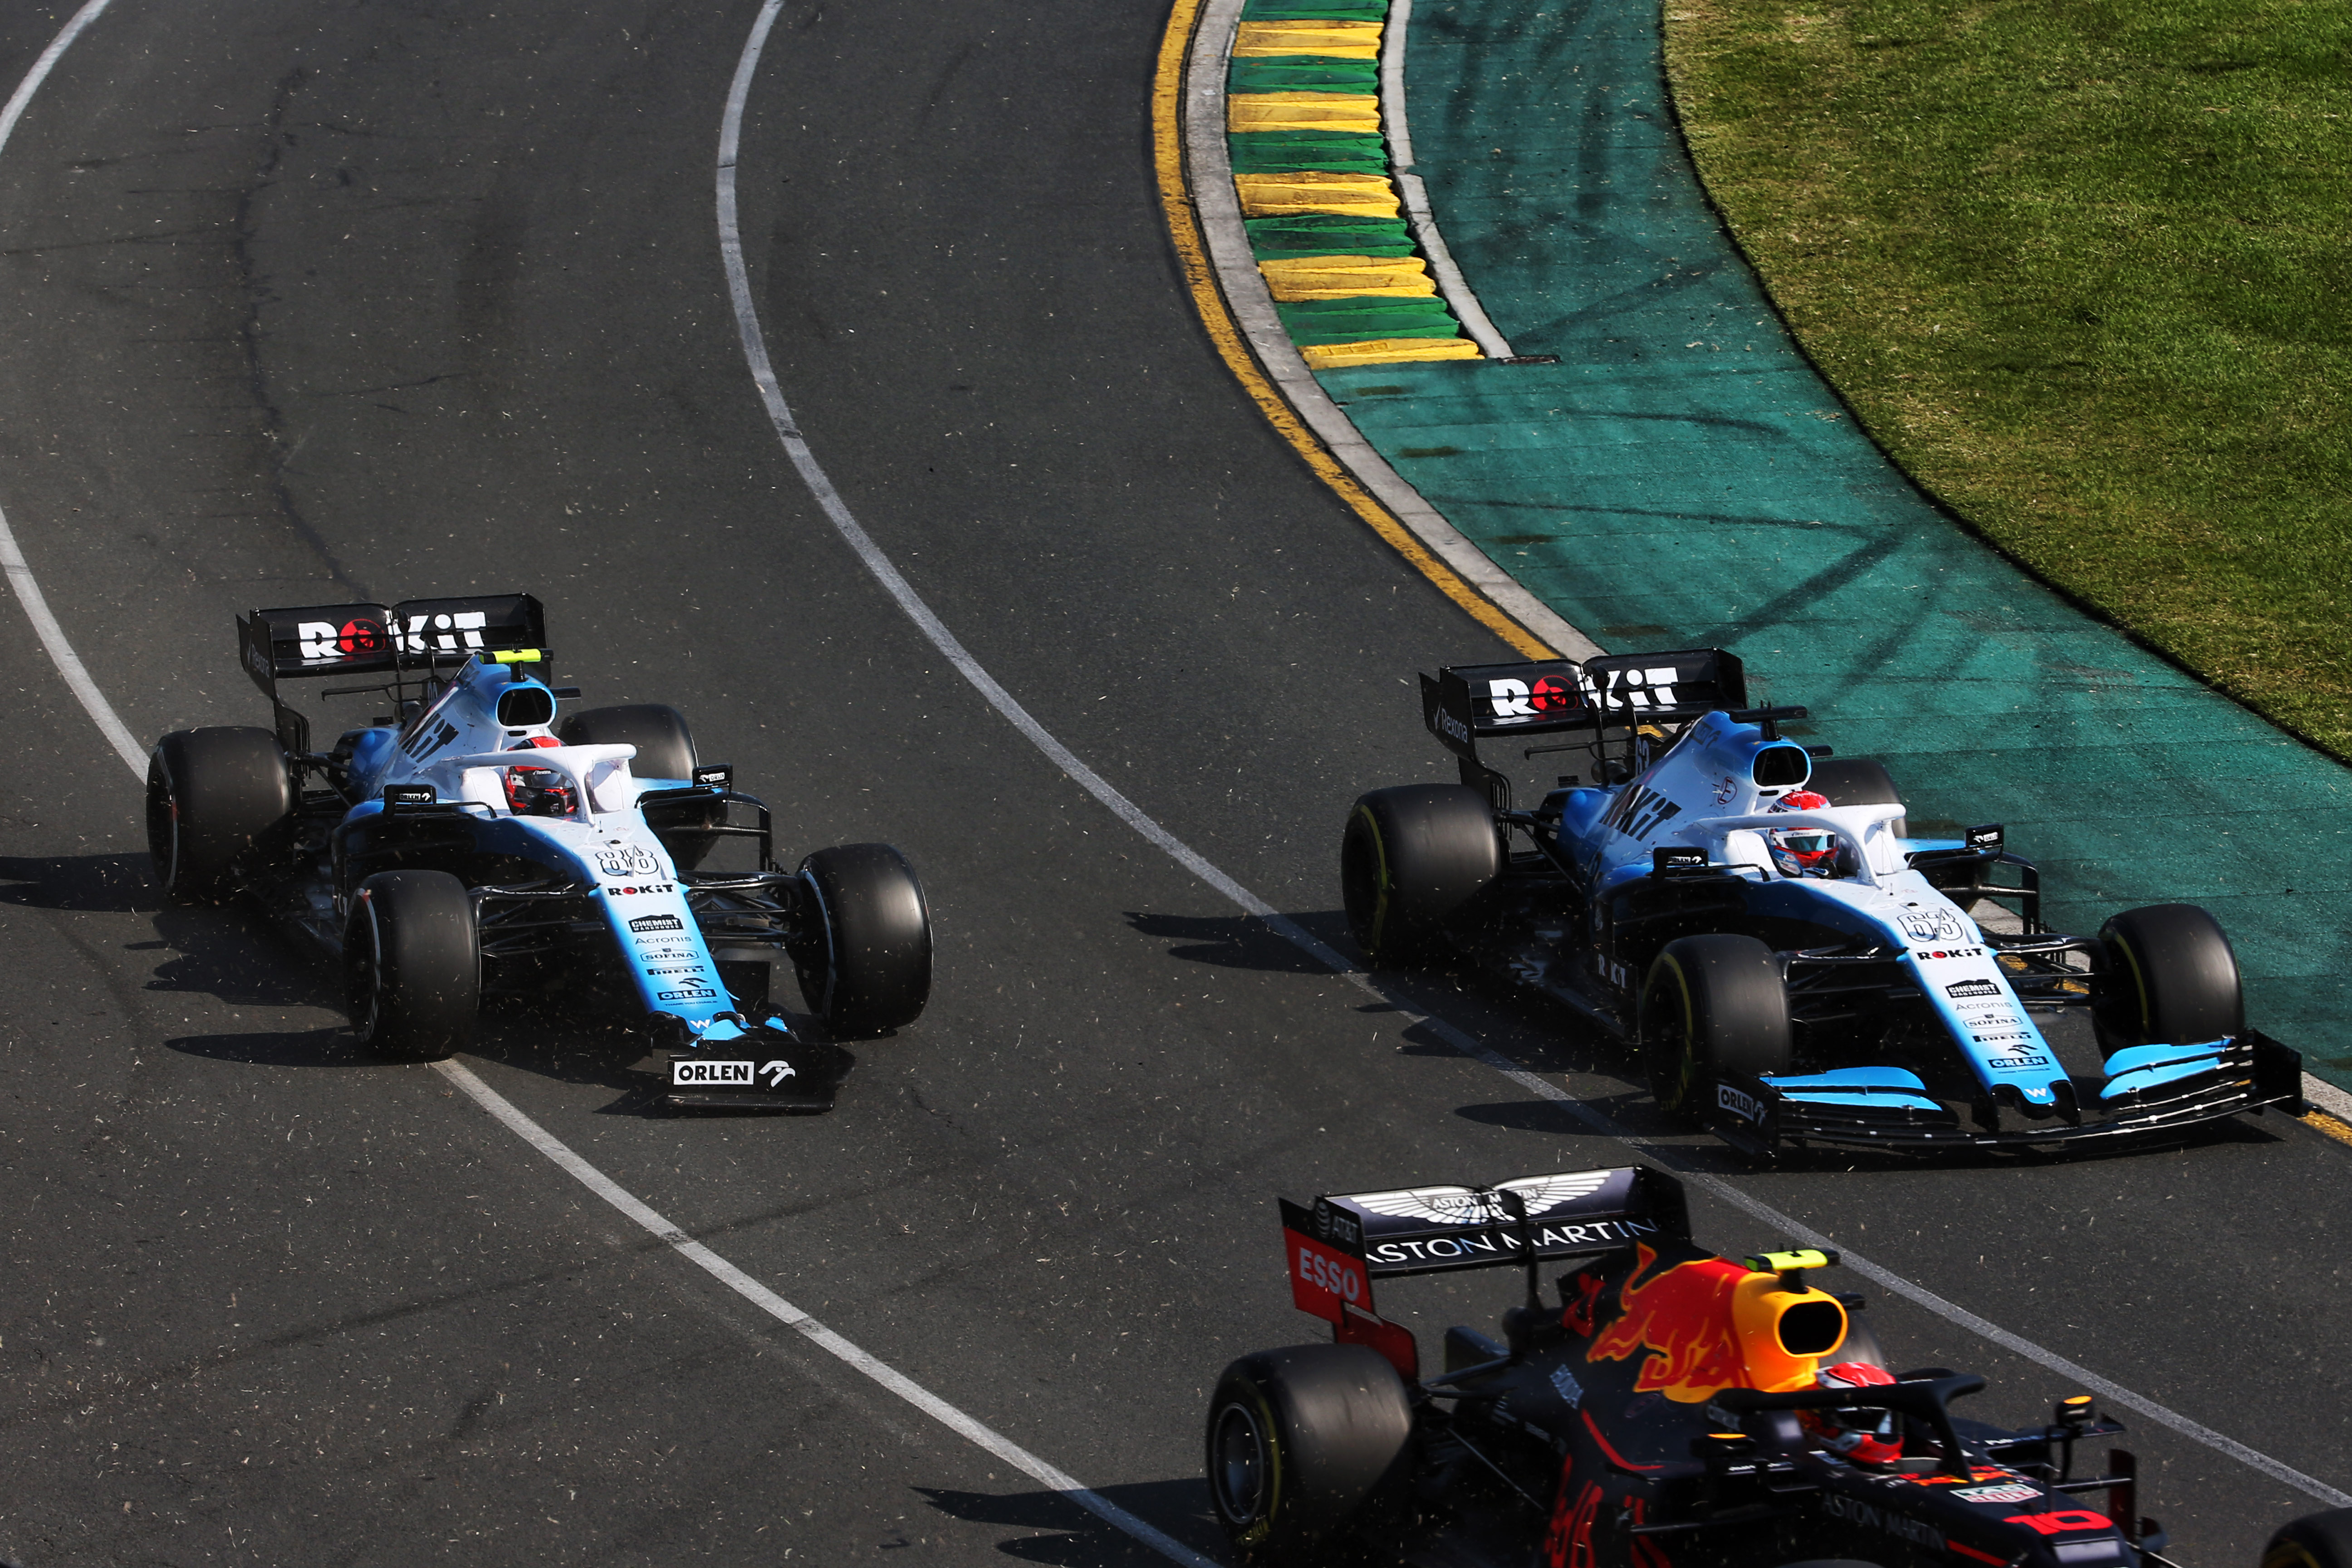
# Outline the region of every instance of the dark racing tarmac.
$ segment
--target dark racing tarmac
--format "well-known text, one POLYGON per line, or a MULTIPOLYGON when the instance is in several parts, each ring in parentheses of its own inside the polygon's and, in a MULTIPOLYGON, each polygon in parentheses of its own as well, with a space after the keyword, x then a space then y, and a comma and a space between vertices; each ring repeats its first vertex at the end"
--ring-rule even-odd
MULTIPOLYGON (((901 616, 807 497, 746 376, 717 253, 711 178, 722 100, 757 5, 116 3, 63 61, 0 159, 0 506, 94 680, 139 736, 266 712, 236 666, 232 616, 258 605, 523 589, 546 600, 561 676, 597 701, 671 700, 800 850, 871 837, 901 845, 926 879, 940 943, 932 1008, 898 1038, 865 1043, 838 1110, 823 1119, 655 1115, 625 1044, 566 1013, 494 1013, 468 1065, 557 1137, 731 1262, 929 1389, 1198 1551, 1215 1552, 1196 1452, 1208 1385, 1243 1350, 1316 1337, 1284 1289, 1272 1198, 1622 1163, 1628 1154, 1273 938, 1101 807, 1005 723, 901 616)), ((0 1024, 9 1046, 1 1129, 0 1555, 17 1564, 772 1561, 1115 1563, 1160 1561, 760 1314, 626 1222, 427 1069, 363 1061, 341 1029, 332 979, 237 910, 162 910, 145 877, 139 792, 13 607, 0 615, 0 670, 18 781, 0 812, 0 1024)), ((1146 122, 1155 10, 794 5, 752 89, 740 179, 756 297, 786 398, 850 508, 979 660, 1057 737, 1175 835, 1324 940, 1338 942, 1337 830, 1360 789, 1448 773, 1419 726, 1412 671, 1500 647, 1374 539, 1275 437, 1214 357, 1181 289, 1153 194, 1146 122)), ((2275 1115, 2178 1149, 2085 1161, 1746 1173, 1701 1139, 1680 1154, 1959 1305, 2323 1480, 2351 1479, 2342 1146, 2275 1115)), ((2317 1505, 2187 1437, 2134 1422, 2145 1502, 2197 1568, 2247 1565, 2274 1522, 2317 1505)), ((1648 1126, 1623 1063, 1550 1012, 1432 981, 1417 994, 1499 1050, 1648 1126)), ((2024 1421, 2071 1384, 1961 1329, 1870 1291, 1896 1359, 1985 1372, 1984 1417, 2024 1421)), ((1383 1302, 1422 1327, 1491 1319, 1517 1288, 1501 1279, 1401 1286, 1383 1302)), ((0 81, 17 82, 64 17, 0 16, 0 81)), ((1782 1239, 1701 1195, 1699 1237, 1733 1251, 1782 1239)))

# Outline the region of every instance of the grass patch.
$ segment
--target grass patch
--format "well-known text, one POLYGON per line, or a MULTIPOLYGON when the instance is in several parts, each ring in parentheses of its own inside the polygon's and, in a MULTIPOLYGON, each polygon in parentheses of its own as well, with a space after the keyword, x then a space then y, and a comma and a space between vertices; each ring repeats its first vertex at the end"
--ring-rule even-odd
POLYGON ((1916 479, 2019 558, 2268 715, 2352 758, 2352 7, 2329 0, 1666 0, 1668 68, 1700 174, 1798 335, 1878 440, 1916 479))

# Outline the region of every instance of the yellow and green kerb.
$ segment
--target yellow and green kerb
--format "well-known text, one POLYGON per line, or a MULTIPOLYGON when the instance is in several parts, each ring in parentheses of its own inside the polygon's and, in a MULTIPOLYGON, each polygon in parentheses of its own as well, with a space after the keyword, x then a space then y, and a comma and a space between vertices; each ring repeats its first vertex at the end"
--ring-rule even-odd
POLYGON ((1381 127, 1379 64, 1387 0, 1247 0, 1235 38, 1228 81, 1228 145, 1245 228, 1278 313, 1310 368, 1481 356, 1444 301, 1402 217, 1381 127))

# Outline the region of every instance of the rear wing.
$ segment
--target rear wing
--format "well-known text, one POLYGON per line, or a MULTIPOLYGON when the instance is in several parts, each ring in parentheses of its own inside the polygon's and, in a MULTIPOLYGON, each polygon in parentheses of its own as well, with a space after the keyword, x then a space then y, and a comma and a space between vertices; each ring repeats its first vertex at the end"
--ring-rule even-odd
POLYGON ((1435 677, 1421 677, 1425 724, 1443 745, 1475 763, 1478 740, 1507 734, 1514 737, 1655 721, 1686 721, 1717 710, 1743 710, 1748 707, 1744 667, 1738 657, 1721 649, 1694 649, 1655 653, 1598 657, 1580 663, 1566 659, 1442 668, 1435 677))
POLYGON ((530 595, 410 600, 392 606, 365 604, 257 610, 237 619, 241 663, 250 678, 275 702, 278 679, 397 673, 461 661, 473 653, 545 648, 544 608, 530 595))
POLYGON ((1410 1331, 1380 1318, 1373 1307, 1373 1279, 1507 1265, 1532 1268, 1535 1262, 1612 1251, 1659 1235, 1688 1240, 1687 1205, 1680 1182, 1664 1173, 1641 1166, 1522 1177, 1490 1187, 1439 1186, 1318 1197, 1311 1206, 1279 1201, 1294 1305, 1333 1324, 1335 1341, 1367 1344, 1387 1357, 1408 1380, 1417 1377, 1417 1347, 1410 1331))

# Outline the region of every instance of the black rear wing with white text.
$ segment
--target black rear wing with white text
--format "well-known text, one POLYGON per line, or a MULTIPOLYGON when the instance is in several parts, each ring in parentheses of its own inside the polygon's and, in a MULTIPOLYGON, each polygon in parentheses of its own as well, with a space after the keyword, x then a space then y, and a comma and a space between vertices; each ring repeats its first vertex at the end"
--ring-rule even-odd
POLYGON ((287 679, 367 676, 458 663, 472 653, 545 649, 544 612, 539 601, 529 594, 411 600, 389 607, 370 604, 259 609, 237 619, 241 665, 263 692, 277 700, 276 682, 287 679))
POLYGON ((1539 1261, 1617 1249, 1658 1234, 1686 1240, 1689 1233, 1685 1198, 1678 1180, 1647 1167, 1622 1167, 1525 1177, 1487 1187, 1438 1186, 1319 1197, 1310 1208, 1283 1205, 1286 1229, 1301 1221, 1307 1235, 1362 1261, 1371 1279, 1524 1263, 1528 1241, 1539 1261), (1515 1214, 1512 1197, 1525 1213, 1515 1214))
POLYGON ((1738 657, 1718 648, 1598 657, 1580 663, 1567 659, 1441 668, 1437 675, 1420 678, 1425 724, 1443 744, 1461 757, 1475 763, 1477 741, 1501 735, 1515 737, 1664 721, 1686 721, 1717 710, 1743 710, 1748 706, 1744 666, 1738 657))

